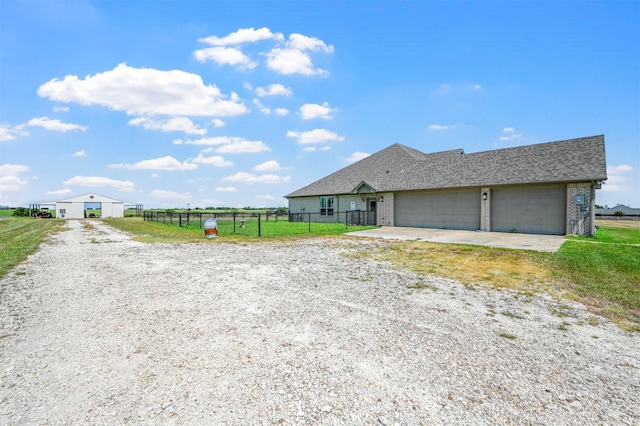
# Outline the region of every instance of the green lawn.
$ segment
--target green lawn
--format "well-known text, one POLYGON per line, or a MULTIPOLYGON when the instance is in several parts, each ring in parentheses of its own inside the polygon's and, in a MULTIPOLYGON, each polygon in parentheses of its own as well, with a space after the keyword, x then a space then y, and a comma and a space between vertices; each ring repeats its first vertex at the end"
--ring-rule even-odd
POLYGON ((640 227, 638 228, 602 226, 597 231, 595 237, 571 237, 572 240, 576 240, 598 242, 608 242, 620 244, 640 244, 640 227))
POLYGON ((16 218, 7 218, 0 220, 0 277, 6 275, 8 271, 22 261, 30 254, 36 251, 42 241, 46 238, 48 234, 59 229, 64 225, 63 221, 44 219, 16 218))
MULTIPOLYGON (((232 219, 217 219, 218 238, 208 239, 204 237, 204 229, 200 228, 199 221, 192 222, 189 226, 180 227, 174 219, 174 224, 145 221, 140 218, 112 218, 104 220, 111 225, 127 232, 134 234, 136 239, 145 242, 205 242, 209 240, 222 241, 232 239, 258 239, 258 219, 249 219, 245 221, 244 229, 239 218, 236 222, 235 231, 232 219)), ((290 222, 282 218, 277 221, 272 219, 268 221, 262 220, 260 225, 262 238, 283 238, 295 236, 311 236, 336 235, 354 231, 373 228, 369 226, 345 226, 345 224, 327 223, 320 223, 290 222)))
POLYGON ((628 320, 632 323, 631 329, 640 330, 640 246, 629 245, 630 243, 637 244, 640 229, 608 228, 598 229, 598 236, 590 241, 579 239, 566 241, 555 256, 555 262, 559 273, 568 280, 573 291, 579 296, 579 300, 587 304, 600 313, 613 319, 628 320))

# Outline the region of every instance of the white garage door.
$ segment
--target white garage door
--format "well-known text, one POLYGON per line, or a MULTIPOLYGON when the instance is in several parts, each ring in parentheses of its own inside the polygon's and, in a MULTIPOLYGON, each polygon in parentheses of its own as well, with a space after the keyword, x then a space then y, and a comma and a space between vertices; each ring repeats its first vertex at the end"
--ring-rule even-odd
POLYGON ((464 191, 423 191, 396 193, 395 198, 395 226, 469 230, 480 230, 480 190, 464 191))
POLYGON ((552 186, 543 186, 500 189, 491 189, 491 231, 500 232, 511 232, 541 234, 552 234, 561 235, 565 234, 566 206, 566 185, 554 185, 552 186))

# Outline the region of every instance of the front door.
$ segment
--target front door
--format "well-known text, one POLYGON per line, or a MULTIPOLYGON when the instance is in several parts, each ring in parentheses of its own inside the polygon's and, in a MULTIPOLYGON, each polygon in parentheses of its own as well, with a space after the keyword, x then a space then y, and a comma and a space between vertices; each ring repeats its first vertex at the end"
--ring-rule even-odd
POLYGON ((375 198, 370 198, 372 199, 367 199, 367 201, 366 224, 375 226, 376 225, 376 221, 377 201, 375 198))

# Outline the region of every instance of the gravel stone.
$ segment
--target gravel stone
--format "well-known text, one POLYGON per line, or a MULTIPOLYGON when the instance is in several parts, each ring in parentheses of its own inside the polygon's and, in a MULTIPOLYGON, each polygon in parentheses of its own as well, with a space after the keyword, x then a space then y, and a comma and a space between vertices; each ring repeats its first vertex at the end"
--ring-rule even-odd
POLYGON ((51 236, 38 251, 0 280, 0 424, 318 424, 376 424, 525 425, 640 424, 640 334, 626 333, 604 319, 588 322, 594 316, 581 305, 553 299, 548 295, 523 296, 510 291, 468 288, 453 280, 417 274, 357 255, 390 242, 357 238, 313 238, 284 242, 176 244, 142 244, 99 221, 67 221, 68 230, 51 236), (562 308, 562 319, 552 313, 562 308))

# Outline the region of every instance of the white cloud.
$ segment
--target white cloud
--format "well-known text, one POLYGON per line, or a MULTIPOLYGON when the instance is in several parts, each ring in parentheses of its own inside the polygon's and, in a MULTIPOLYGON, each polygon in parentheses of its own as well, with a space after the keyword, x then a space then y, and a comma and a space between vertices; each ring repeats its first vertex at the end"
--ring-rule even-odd
POLYGON ((53 109, 54 112, 67 112, 71 109, 69 107, 61 106, 55 106, 53 109))
POLYGON ((17 174, 26 172, 30 169, 27 166, 14 164, 4 164, 0 166, 0 176, 13 175, 17 175, 17 174))
POLYGON ((62 189, 58 190, 50 191, 46 192, 47 195, 63 195, 70 194, 72 191, 69 189, 62 189))
POLYGON ((223 95, 216 86, 205 85, 199 75, 178 70, 165 71, 146 68, 132 68, 123 63, 112 70, 85 77, 81 79, 74 75, 68 75, 62 80, 54 79, 40 86, 38 90, 39 96, 62 102, 74 102, 84 105, 101 105, 114 110, 124 111, 132 115, 206 116, 233 116, 247 113, 248 109, 240 101, 235 93, 228 96, 223 95))
POLYGON ((83 150, 79 150, 81 151, 77 151, 71 156, 78 157, 86 157, 87 155, 85 151, 83 150))
POLYGON ((517 139, 523 136, 522 135, 517 133, 516 134, 516 129, 513 127, 505 127, 503 130, 503 136, 499 137, 500 140, 505 141, 509 141, 517 139))
POLYGON ((253 104, 257 106, 262 113, 268 115, 271 113, 271 110, 263 105, 259 99, 256 98, 252 100, 253 104))
POLYGON ((193 134, 202 135, 206 134, 207 130, 202 128, 195 124, 187 117, 177 117, 166 119, 156 119, 149 117, 138 117, 129 121, 128 124, 141 126, 146 129, 151 130, 159 130, 166 132, 180 131, 189 134, 193 134))
POLYGON ((275 108, 274 111, 275 114, 279 116, 284 116, 288 115, 289 111, 288 109, 284 108, 275 108))
POLYGON ((292 94, 292 89, 281 84, 269 84, 266 88, 262 87, 258 87, 255 91, 257 96, 261 97, 270 96, 275 96, 277 95, 290 97, 292 94))
POLYGON ((164 199, 175 199, 182 200, 191 199, 191 193, 185 193, 181 194, 173 191, 163 190, 153 190, 150 194, 153 198, 164 199))
POLYGON ((194 56, 199 62, 203 63, 209 60, 211 60, 221 65, 228 65, 235 66, 237 69, 242 70, 252 69, 256 67, 257 63, 253 61, 238 48, 233 48, 217 46, 194 51, 194 56))
POLYGON ((332 149, 331 148, 330 146, 318 147, 311 146, 309 147, 304 147, 302 150, 306 152, 324 151, 328 151, 332 149))
POLYGON ((257 42, 265 40, 269 40, 284 41, 284 36, 279 33, 272 33, 268 28, 264 27, 257 30, 253 28, 240 29, 236 32, 230 34, 225 37, 220 38, 216 36, 211 36, 197 40, 215 47, 213 47, 197 50, 194 53, 195 58, 202 63, 211 60, 221 65, 229 65, 234 66, 240 70, 254 69, 258 64, 241 51, 240 46, 244 44, 257 42))
POLYGON ((52 119, 48 117, 40 117, 38 118, 34 118, 28 121, 27 125, 35 127, 41 127, 48 130, 59 131, 65 132, 70 131, 76 130, 85 131, 88 127, 80 125, 68 123, 64 123, 57 119, 52 119))
POLYGON ((247 183, 265 183, 269 184, 284 183, 288 182, 290 180, 290 176, 281 176, 273 174, 268 174, 256 175, 244 172, 240 172, 233 175, 222 178, 222 181, 240 182, 247 183))
POLYGON ((271 151, 271 149, 261 141, 251 141, 243 140, 241 141, 236 141, 223 145, 215 150, 216 152, 221 153, 230 153, 234 154, 245 153, 257 153, 267 151, 271 151))
POLYGON ((187 139, 188 140, 177 139, 173 141, 173 144, 180 145, 178 144, 195 145, 201 145, 212 146, 225 144, 237 141, 241 141, 245 139, 239 137, 219 136, 214 137, 202 138, 193 140, 187 139))
POLYGON ((291 74, 314 75, 327 76, 329 72, 320 68, 315 68, 308 53, 310 51, 318 51, 327 53, 331 53, 335 50, 332 45, 327 45, 321 40, 317 38, 309 37, 299 34, 291 34, 285 48, 275 48, 266 54, 266 64, 269 69, 285 75, 291 74))
POLYGON ((362 152, 355 152, 345 160, 348 162, 356 162, 361 160, 369 156, 370 156, 370 154, 362 152))
POLYGON ((287 44, 289 48, 304 51, 323 51, 327 53, 331 53, 334 51, 334 47, 331 45, 327 45, 321 40, 317 38, 313 37, 309 37, 295 33, 294 33, 289 36, 289 40, 287 44))
POLYGON ((170 156, 166 156, 160 158, 145 160, 132 164, 126 164, 122 163, 109 165, 108 168, 120 168, 134 170, 153 170, 176 171, 185 171, 197 169, 198 165, 186 161, 182 163, 170 156))
POLYGON ((26 166, 14 164, 4 164, 0 166, 0 193, 7 192, 15 192, 23 190, 28 183, 28 181, 21 179, 17 176, 21 173, 27 172, 30 169, 26 166))
POLYGON ((322 105, 316 104, 305 104, 300 107, 300 114, 302 118, 306 120, 318 118, 326 119, 330 119, 334 118, 332 114, 337 110, 330 107, 328 103, 324 102, 322 105))
POLYGON ((266 194, 262 195, 260 195, 256 197, 257 199, 266 200, 273 200, 275 199, 272 195, 266 194))
MULTIPOLYGON (((230 65, 242 70, 255 68, 257 63, 241 50, 243 45, 268 40, 275 42, 276 46, 269 51, 261 54, 266 57, 266 67, 281 74, 319 75, 324 76, 328 75, 328 71, 314 67, 309 53, 316 52, 333 53, 334 47, 317 38, 305 36, 301 34, 291 34, 283 47, 284 37, 282 33, 274 33, 269 29, 265 27, 259 29, 249 28, 239 30, 224 37, 211 36, 197 40, 214 46, 194 51, 194 56, 201 62, 211 60, 223 65, 230 65)), ((250 87, 252 85, 245 83, 244 88, 250 87)))
POLYGON ((73 185, 87 187, 112 187, 124 192, 130 192, 134 191, 134 183, 129 181, 119 181, 104 177, 86 176, 75 176, 63 182, 66 185, 71 186, 73 185))
POLYGON ((278 162, 274 160, 271 160, 255 166, 252 170, 259 171, 279 171, 281 170, 281 166, 278 162))
POLYGON ((239 45, 249 43, 254 43, 259 41, 273 39, 273 40, 284 41, 284 36, 280 33, 272 33, 268 28, 264 27, 256 30, 257 29, 251 28, 241 29, 222 38, 215 36, 211 36, 197 40, 211 45, 218 46, 239 45))
POLYGON ((18 176, 0 176, 0 193, 5 192, 10 192, 21 191, 29 182, 25 180, 21 180, 18 176))
POLYGON ((450 128, 450 126, 434 124, 430 125, 428 127, 429 130, 445 130, 450 128))
POLYGON ((633 167, 629 165, 620 165, 616 166, 608 166, 607 169, 607 173, 615 174, 620 173, 631 172, 633 169, 633 167))
POLYGON ((343 141, 344 137, 340 136, 336 133, 325 129, 315 129, 310 131, 305 132, 295 131, 288 131, 286 134, 287 137, 297 138, 299 144, 307 144, 324 143, 330 141, 343 141))
POLYGON ((267 54, 267 67, 276 72, 287 75, 292 74, 315 75, 319 75, 324 76, 329 75, 327 71, 320 69, 314 69, 312 62, 308 54, 299 50, 275 48, 267 54))
POLYGON ((211 165, 217 167, 226 167, 231 166, 235 163, 225 160, 222 156, 218 156, 204 157, 201 153, 197 157, 190 161, 193 163, 200 164, 211 165))
POLYGON ((217 128, 223 127, 225 124, 225 122, 219 119, 213 119, 211 122, 212 125, 217 128))
POLYGON ((627 184, 629 178, 623 174, 633 171, 633 167, 629 165, 622 165, 613 166, 608 166, 607 169, 608 178, 602 187, 602 191, 607 192, 622 192, 629 191, 632 189, 630 185, 627 184))
POLYGON ((22 129, 26 126, 23 124, 15 126, 11 126, 5 123, 0 123, 0 142, 15 140, 17 136, 26 136, 30 134, 26 131, 22 129))
POLYGON ((215 190, 217 192, 235 192, 236 190, 236 188, 234 187, 216 187, 215 190))
MULTIPOLYGON (((269 147, 261 141, 250 141, 240 137, 218 136, 216 137, 204 138, 193 140, 187 140, 177 139, 172 142, 177 145, 184 144, 189 145, 220 146, 220 147, 214 150, 219 153, 255 153, 267 151, 272 151, 269 147)), ((209 152, 212 150, 208 150, 205 152, 209 152)))

